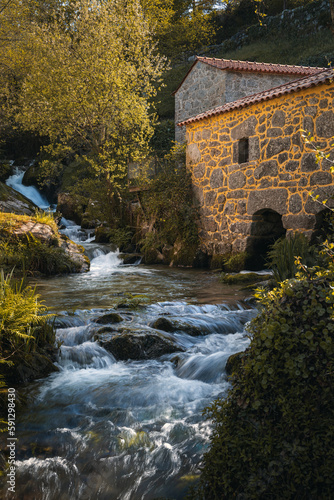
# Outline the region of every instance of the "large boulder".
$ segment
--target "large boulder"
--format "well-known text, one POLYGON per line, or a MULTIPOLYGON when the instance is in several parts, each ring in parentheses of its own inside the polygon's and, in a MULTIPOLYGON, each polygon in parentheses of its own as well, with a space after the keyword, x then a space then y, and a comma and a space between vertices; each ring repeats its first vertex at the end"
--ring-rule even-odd
POLYGON ((0 183, 0 211, 6 213, 12 213, 22 215, 32 215, 38 207, 32 202, 27 198, 10 187, 1 182, 0 183))
POLYGON ((73 263, 73 268, 70 272, 76 272, 81 273, 88 272, 90 268, 90 262, 88 258, 85 254, 82 246, 75 243, 69 239, 65 235, 61 235, 61 245, 60 245, 73 263))
POLYGON ((145 360, 158 358, 163 355, 180 351, 183 352, 184 350, 168 337, 158 332, 151 332, 147 330, 143 330, 141 331, 123 331, 122 333, 102 335, 98 336, 98 343, 109 352, 112 353, 116 360, 145 360))
POLYGON ((57 207, 57 211, 59 212, 67 219, 73 220, 75 222, 80 225, 84 211, 85 213, 86 205, 86 201, 84 197, 76 195, 72 195, 63 192, 58 194, 57 207))

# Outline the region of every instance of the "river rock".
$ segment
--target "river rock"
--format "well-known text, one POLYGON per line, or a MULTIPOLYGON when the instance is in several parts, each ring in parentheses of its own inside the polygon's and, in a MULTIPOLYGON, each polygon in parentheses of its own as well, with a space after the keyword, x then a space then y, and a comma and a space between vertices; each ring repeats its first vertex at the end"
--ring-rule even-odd
POLYGON ((76 244, 67 237, 65 235, 61 235, 61 243, 60 245, 64 250, 70 258, 74 265, 72 272, 76 272, 81 273, 88 272, 90 268, 90 262, 88 258, 84 253, 84 248, 80 245, 76 244))
POLYGON ((150 327, 163 331, 172 333, 181 331, 191 336, 202 336, 207 334, 209 332, 201 330, 202 328, 187 323, 181 322, 177 320, 171 320, 164 317, 161 317, 156 320, 150 324, 150 327))
POLYGON ((144 330, 145 331, 127 332, 119 333, 112 336, 111 334, 104 336, 100 336, 98 341, 100 345, 112 354, 118 360, 126 361, 127 360, 145 360, 158 358, 163 355, 180 351, 184 352, 183 348, 179 346, 169 338, 158 332, 151 332, 144 330))
POLYGON ((33 215, 38 207, 27 198, 12 188, 0 182, 0 211, 6 213, 12 213, 22 215, 33 215))
POLYGON ((112 312, 99 317, 94 321, 98 324, 106 325, 107 324, 119 323, 123 321, 123 320, 122 316, 117 313, 113 312, 112 312))
POLYGON ((122 265, 131 265, 135 264, 140 261, 141 261, 142 257, 142 255, 137 253, 123 253, 118 255, 123 260, 122 265))
POLYGON ((82 224, 81 223, 82 216, 85 210, 85 200, 82 196, 76 195, 71 195, 68 193, 63 192, 58 194, 57 205, 57 211, 61 213, 66 219, 72 220, 78 224, 82 224))
POLYGON ((32 220, 24 222, 17 228, 13 232, 17 237, 21 239, 29 235, 30 235, 34 238, 39 240, 43 243, 49 246, 57 246, 58 242, 58 238, 52 228, 47 224, 36 222, 32 220))

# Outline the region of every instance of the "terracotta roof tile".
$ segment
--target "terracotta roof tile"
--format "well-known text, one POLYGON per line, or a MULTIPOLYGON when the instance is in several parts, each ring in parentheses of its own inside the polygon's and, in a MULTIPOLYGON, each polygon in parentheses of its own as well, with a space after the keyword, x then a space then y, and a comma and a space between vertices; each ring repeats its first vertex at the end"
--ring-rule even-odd
POLYGON ((222 114, 230 110, 242 108, 255 103, 272 99, 279 96, 316 86, 325 83, 329 83, 334 80, 334 69, 327 69, 319 71, 319 68, 317 73, 311 76, 307 76, 293 81, 240 99, 223 105, 195 116, 177 124, 180 126, 207 118, 215 115, 222 114))
POLYGON ((265 73, 284 74, 298 75, 305 76, 314 74, 326 68, 315 67, 311 67, 265 63, 234 60, 219 59, 204 57, 197 57, 197 60, 204 63, 221 69, 225 69, 239 71, 261 72, 265 73))
POLYGON ((252 62, 248 61, 230 60, 196 56, 196 59, 177 88, 172 94, 173 95, 177 92, 195 65, 199 62, 215 67, 222 70, 240 71, 279 74, 296 75, 305 76, 314 74, 319 71, 326 68, 300 66, 286 65, 267 63, 252 62))

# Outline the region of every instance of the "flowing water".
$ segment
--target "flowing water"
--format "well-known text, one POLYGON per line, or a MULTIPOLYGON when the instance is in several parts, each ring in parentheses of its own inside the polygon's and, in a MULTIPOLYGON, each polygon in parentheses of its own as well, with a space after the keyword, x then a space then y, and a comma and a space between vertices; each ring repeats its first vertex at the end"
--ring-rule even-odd
POLYGON ((72 238, 83 243, 91 260, 90 272, 78 275, 61 276, 35 281, 37 291, 56 314, 57 339, 61 345, 57 364, 59 371, 27 387, 27 406, 17 422, 17 447, 16 498, 28 500, 88 499, 119 500, 151 500, 155 498, 182 499, 198 470, 203 453, 207 448, 212 424, 202 416, 202 410, 218 396, 225 396, 229 386, 225 371, 226 360, 231 354, 245 349, 249 342, 244 332, 244 326, 256 313, 243 302, 245 296, 234 288, 221 286, 216 275, 202 270, 172 269, 159 266, 123 265, 116 249, 94 243, 91 236, 64 219, 64 231, 72 238), (184 351, 145 361, 118 361, 94 340, 100 326, 94 320, 111 310, 121 315, 123 321, 112 325, 113 331, 156 332, 151 325, 158 318, 166 318, 181 325, 177 331, 166 334, 184 351), (203 334, 196 337, 188 334, 197 329, 203 334))

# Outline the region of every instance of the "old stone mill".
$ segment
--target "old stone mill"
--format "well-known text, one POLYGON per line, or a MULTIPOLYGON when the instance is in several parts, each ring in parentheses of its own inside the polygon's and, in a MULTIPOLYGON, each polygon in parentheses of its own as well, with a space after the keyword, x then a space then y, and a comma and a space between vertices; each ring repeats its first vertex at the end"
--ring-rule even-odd
MULTIPOLYGON (((295 231, 303 232, 310 240, 317 236, 323 224, 326 208, 322 202, 334 195, 333 177, 330 169, 334 155, 331 149, 334 133, 334 81, 331 69, 196 57, 192 66, 174 93, 175 97, 176 139, 187 143, 187 163, 192 173, 194 196, 200 211, 200 234, 202 250, 211 256, 246 251, 252 254, 265 253, 274 240, 295 231), (316 149, 328 153, 328 157, 317 162, 316 149)), ((328 201, 326 205, 330 208, 332 202, 328 201)))

